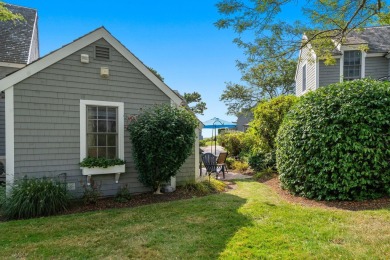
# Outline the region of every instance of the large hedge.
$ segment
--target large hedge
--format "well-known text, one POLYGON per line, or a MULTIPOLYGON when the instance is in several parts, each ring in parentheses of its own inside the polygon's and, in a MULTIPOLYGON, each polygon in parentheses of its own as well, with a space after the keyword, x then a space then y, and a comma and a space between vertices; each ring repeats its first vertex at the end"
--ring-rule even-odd
POLYGON ((194 129, 198 126, 198 122, 193 113, 183 108, 176 108, 169 105, 157 105, 145 110, 138 116, 133 118, 128 127, 132 144, 132 148, 135 165, 139 172, 138 180, 145 185, 157 190, 162 182, 168 182, 172 176, 175 176, 185 161, 193 151, 193 146, 196 138, 194 129))
POLYGON ((287 115, 279 130, 277 138, 277 164, 282 185, 293 193, 310 198, 322 200, 356 200, 376 198, 390 193, 390 84, 371 80, 357 80, 328 86, 304 95, 287 115))

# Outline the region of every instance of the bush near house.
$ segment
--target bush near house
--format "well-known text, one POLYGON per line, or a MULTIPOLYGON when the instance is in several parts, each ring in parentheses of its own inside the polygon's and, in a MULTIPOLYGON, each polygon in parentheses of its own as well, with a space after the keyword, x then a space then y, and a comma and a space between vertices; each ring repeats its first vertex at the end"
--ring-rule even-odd
POLYGON ((9 198, 6 199, 4 209, 5 216, 10 219, 20 219, 54 215, 66 210, 70 202, 70 196, 66 188, 66 184, 61 182, 46 178, 40 179, 24 179, 17 181, 16 185, 13 186, 12 191, 9 198))
POLYGON ((254 119, 250 123, 250 127, 247 133, 247 135, 252 137, 253 143, 251 147, 251 151, 248 157, 248 162, 251 168, 257 172, 259 172, 270 168, 276 170, 275 143, 277 132, 285 116, 292 106, 297 102, 298 98, 289 94, 288 96, 280 96, 258 104, 253 111, 254 115, 254 119))
POLYGON ((194 114, 183 108, 176 108, 169 105, 156 105, 148 109, 144 110, 141 114, 131 121, 128 127, 132 144, 133 155, 136 167, 139 172, 139 181, 145 185, 157 190, 162 182, 168 182, 171 177, 175 175, 193 150, 192 148, 196 138, 195 129, 199 124, 194 114))
POLYGON ((240 153, 245 152, 248 148, 245 141, 245 135, 247 135, 243 132, 237 131, 226 131, 228 132, 224 132, 217 137, 217 140, 219 144, 225 148, 225 150, 230 154, 228 155, 234 157, 240 155, 240 153))
POLYGON ((390 193, 390 83, 380 82, 366 79, 334 84, 307 94, 301 98, 288 114, 279 130, 277 138, 277 165, 283 187, 295 194, 319 200, 356 200, 376 198, 390 193))
POLYGON ((275 141, 278 130, 285 116, 292 106, 296 103, 299 98, 295 96, 291 95, 286 96, 282 95, 271 99, 269 101, 263 102, 257 105, 253 111, 254 115, 254 119, 250 122, 250 127, 253 132, 253 135, 257 138, 258 144, 257 150, 260 150, 265 153, 268 153, 275 150, 275 141))

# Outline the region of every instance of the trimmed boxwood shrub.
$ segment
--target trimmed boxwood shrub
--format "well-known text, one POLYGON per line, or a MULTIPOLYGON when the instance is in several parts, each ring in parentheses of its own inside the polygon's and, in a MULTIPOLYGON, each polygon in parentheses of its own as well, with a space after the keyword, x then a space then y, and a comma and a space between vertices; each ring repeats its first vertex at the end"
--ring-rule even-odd
POLYGON ((319 200, 358 200, 376 198, 390 193, 390 83, 374 81, 365 79, 330 85, 307 94, 300 98, 299 102, 290 110, 279 130, 277 138, 277 166, 282 186, 295 194, 319 200))

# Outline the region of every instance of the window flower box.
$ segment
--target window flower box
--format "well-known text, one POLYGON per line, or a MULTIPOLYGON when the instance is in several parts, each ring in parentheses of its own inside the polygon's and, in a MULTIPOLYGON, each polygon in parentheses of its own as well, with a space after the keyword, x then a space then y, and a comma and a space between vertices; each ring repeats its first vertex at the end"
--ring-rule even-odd
POLYGON ((102 158, 86 157, 88 158, 84 158, 82 162, 80 162, 80 169, 82 170, 82 174, 87 176, 87 181, 88 185, 90 184, 90 180, 92 175, 111 174, 115 174, 115 182, 118 183, 120 175, 120 174, 125 172, 125 161, 120 159, 110 159, 102 158))
POLYGON ((100 167, 86 168, 88 167, 81 167, 82 171, 82 174, 87 176, 87 181, 88 185, 90 184, 90 180, 92 175, 111 174, 115 174, 115 182, 118 183, 119 181, 120 174, 125 172, 125 166, 124 164, 122 165, 118 165, 110 166, 106 168, 100 167))

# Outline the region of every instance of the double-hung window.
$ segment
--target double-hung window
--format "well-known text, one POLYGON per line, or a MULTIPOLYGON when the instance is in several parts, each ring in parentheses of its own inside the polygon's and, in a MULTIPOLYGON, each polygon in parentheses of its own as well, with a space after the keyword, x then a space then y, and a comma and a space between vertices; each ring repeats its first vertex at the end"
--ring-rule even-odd
POLYGON ((80 100, 80 154, 81 160, 86 157, 106 158, 110 159, 117 158, 123 159, 124 155, 124 108, 123 103, 119 102, 91 101, 93 100, 80 100))
POLYGON ((118 154, 118 129, 117 125, 118 115, 118 111, 117 107, 103 106, 97 106, 91 105, 87 107, 87 157, 99 157, 112 159, 117 158, 118 154))
POLYGON ((360 79, 361 77, 362 56, 361 51, 357 50, 352 50, 354 51, 344 51, 344 55, 343 74, 343 79, 347 81, 350 80, 360 79))

